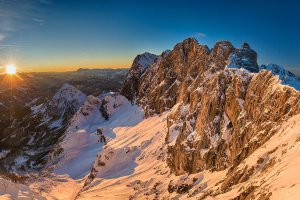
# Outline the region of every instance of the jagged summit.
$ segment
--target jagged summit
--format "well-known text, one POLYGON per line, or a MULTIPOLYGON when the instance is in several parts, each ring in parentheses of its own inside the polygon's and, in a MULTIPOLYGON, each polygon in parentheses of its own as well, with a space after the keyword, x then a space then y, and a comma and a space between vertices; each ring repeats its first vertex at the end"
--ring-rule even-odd
POLYGON ((242 46, 243 49, 251 49, 249 44, 246 42, 244 42, 242 46))
POLYGON ((52 115, 56 117, 60 117, 66 114, 66 112, 70 112, 71 115, 75 113, 80 107, 84 102, 86 99, 86 95, 84 94, 73 86, 67 83, 65 83, 58 91, 53 97, 47 106, 48 112, 50 112, 50 115, 52 115))
POLYGON ((67 83, 64 83, 63 85, 53 97, 52 100, 53 104, 55 104, 59 106, 60 107, 62 103, 67 102, 78 101, 78 103, 82 103, 85 101, 86 97, 86 95, 81 92, 81 91, 77 89, 73 86, 67 83))
POLYGON ((154 63, 158 56, 147 52, 136 56, 131 67, 131 69, 127 74, 126 81, 125 79, 126 84, 123 84, 123 86, 121 90, 121 94, 125 96, 131 101, 133 101, 133 98, 135 95, 134 91, 137 90, 138 85, 137 84, 138 80, 140 77, 150 65, 154 63))
POLYGON ((199 45, 197 40, 194 38, 188 38, 179 43, 175 45, 174 50, 177 51, 182 51, 183 53, 188 52, 190 51, 188 50, 192 50, 194 49, 199 45))
POLYGON ((137 55, 138 56, 134 59, 133 64, 132 66, 136 66, 135 67, 140 69, 141 67, 141 71, 142 70, 148 67, 148 65, 154 62, 154 61, 157 57, 157 55, 149 53, 150 52, 145 52, 145 53, 137 55))
POLYGON ((235 49, 230 56, 229 61, 228 68, 243 68, 248 70, 248 71, 257 73, 259 71, 259 67, 257 63, 257 53, 253 50, 251 49, 249 44, 248 43, 244 43, 241 49, 235 49))
MULTIPOLYGON (((281 84, 289 77, 294 78, 291 74, 276 66, 267 66, 258 67, 256 53, 246 42, 238 50, 228 41, 217 42, 211 50, 206 45, 199 45, 195 39, 189 38, 175 45, 173 51, 160 55, 135 81, 136 91, 132 86, 128 96, 142 106, 148 117, 142 122, 110 142, 108 147, 98 155, 90 174, 85 184, 86 188, 93 187, 83 194, 88 195, 97 188, 104 194, 103 185, 110 189, 126 191, 130 188, 135 190, 129 194, 131 199, 155 198, 160 199, 208 199, 212 198, 221 199, 251 199, 255 196, 260 199, 287 194, 290 187, 283 189, 282 185, 287 185, 285 175, 290 176, 296 168, 295 164, 299 159, 293 164, 288 164, 289 158, 281 155, 294 155, 294 150, 299 149, 295 142, 296 136, 291 132, 293 123, 298 127, 295 121, 300 115, 300 94, 297 90, 281 84), (122 174, 116 179, 117 187, 111 186, 110 178, 116 174, 122 174), (292 138, 289 142, 280 140, 281 137, 286 138, 292 138), (103 181, 98 186, 94 186, 98 180, 103 181), (149 163, 158 163, 151 165, 148 169, 149 163), (280 168, 288 165, 288 169, 280 168), (128 177, 134 177, 129 182, 128 177), (125 173, 126 181, 122 178, 125 173), (287 149, 294 148, 293 152, 287 149)), ((299 188, 300 184, 299 180, 293 180, 294 187, 299 188)), ((124 81, 124 88, 128 87, 132 82, 124 81)))

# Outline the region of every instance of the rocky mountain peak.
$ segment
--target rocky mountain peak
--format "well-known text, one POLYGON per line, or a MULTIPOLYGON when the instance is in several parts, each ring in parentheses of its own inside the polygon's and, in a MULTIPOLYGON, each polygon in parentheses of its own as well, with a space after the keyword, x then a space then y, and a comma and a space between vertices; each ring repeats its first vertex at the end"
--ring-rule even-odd
POLYGON ((211 67, 216 67, 220 69, 225 67, 227 61, 229 56, 234 50, 235 49, 231 42, 227 41, 220 41, 216 43, 210 53, 209 57, 209 61, 208 65, 211 67))
POLYGON ((222 41, 220 41, 216 42, 216 43, 213 48, 213 51, 221 53, 222 52, 231 53, 231 52, 234 48, 234 47, 230 41, 224 40, 222 41))
POLYGON ((249 44, 248 43, 244 43, 241 49, 235 49, 230 56, 229 61, 229 65, 226 67, 233 68, 243 68, 251 72, 255 72, 256 74, 259 70, 259 67, 257 63, 257 53, 253 50, 251 49, 249 44))
POLYGON ((242 49, 250 49, 250 45, 246 42, 244 42, 242 46, 242 49))
POLYGON ((147 52, 136 56, 131 67, 131 69, 127 74, 126 80, 125 80, 122 88, 120 93, 125 96, 131 101, 133 101, 135 94, 136 89, 137 91, 138 84, 138 80, 140 77, 150 65, 154 63, 158 56, 147 52))
POLYGON ((164 58, 172 51, 170 50, 167 50, 163 51, 161 55, 160 54, 159 58, 164 58))
POLYGON ((137 55, 133 62, 132 67, 136 69, 135 70, 139 73, 141 73, 151 64, 152 64, 157 57, 157 55, 146 52, 145 53, 137 55))
POLYGON ((63 98, 64 99, 68 101, 72 101, 73 99, 77 99, 81 101, 84 101, 86 97, 81 91, 77 89, 73 86, 67 83, 64 83, 63 85, 57 92, 54 96, 52 100, 58 100, 63 98))
POLYGON ((66 108, 71 108, 76 112, 86 99, 86 95, 81 92, 81 91, 77 89, 73 86, 67 83, 65 83, 58 91, 53 97, 51 101, 49 102, 48 107, 52 107, 50 108, 58 115, 62 115, 64 112, 66 108))
POLYGON ((175 51, 180 51, 185 52, 194 51, 195 49, 198 45, 198 41, 194 38, 188 38, 179 43, 175 45, 174 50, 175 51))
MULTIPOLYGON (((73 86, 67 83, 64 83, 61 88, 57 91, 51 99, 45 103, 33 109, 33 116, 37 117, 41 117, 45 119, 43 120, 48 122, 44 124, 47 124, 53 121, 58 119, 63 120, 69 119, 84 103, 87 98, 87 96, 79 90, 73 86)), ((56 127, 60 124, 56 124, 58 125, 53 127, 56 127)))

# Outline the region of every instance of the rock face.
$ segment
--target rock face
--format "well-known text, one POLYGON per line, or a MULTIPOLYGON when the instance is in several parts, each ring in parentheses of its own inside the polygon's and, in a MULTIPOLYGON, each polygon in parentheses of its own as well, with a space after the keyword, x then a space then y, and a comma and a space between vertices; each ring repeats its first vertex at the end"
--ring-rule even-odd
POLYGON ((157 55, 151 54, 146 52, 137 56, 134 60, 130 70, 127 75, 126 79, 121 90, 121 94, 125 96, 131 101, 132 101, 136 93, 138 85, 138 81, 141 75, 143 74, 147 67, 153 63, 157 57, 157 55))
MULTIPOLYGON (((280 84, 280 77, 274 76, 272 72, 265 70, 260 71, 256 61, 257 55, 246 42, 241 49, 235 49, 229 41, 220 41, 211 49, 204 45, 199 45, 195 39, 189 38, 176 45, 171 52, 164 53, 157 58, 134 83, 136 90, 129 92, 127 96, 137 98, 137 102, 142 104, 147 115, 159 114, 167 110, 173 109, 168 118, 168 133, 165 140, 169 145, 167 162, 172 172, 178 175, 186 173, 195 173, 206 169, 211 170, 222 170, 228 167, 235 167, 256 149, 267 141, 272 135, 271 128, 294 115, 300 113, 300 93, 293 88, 280 84), (255 74, 248 72, 260 72, 255 74)), ((126 81, 124 88, 133 88, 131 82, 126 81)))
POLYGON ((257 53, 253 50, 251 49, 249 44, 248 43, 244 43, 241 49, 237 49, 231 54, 229 59, 230 61, 228 67, 239 68, 244 68, 251 72, 255 72, 256 74, 259 70, 259 67, 257 63, 257 53))

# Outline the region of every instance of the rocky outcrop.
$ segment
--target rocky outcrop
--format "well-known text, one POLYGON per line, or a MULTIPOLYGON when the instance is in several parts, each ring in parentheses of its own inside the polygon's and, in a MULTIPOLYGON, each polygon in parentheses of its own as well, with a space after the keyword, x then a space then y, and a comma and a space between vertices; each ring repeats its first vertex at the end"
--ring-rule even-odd
MULTIPOLYGON (((221 170, 231 166, 236 166, 251 153, 269 139, 272 135, 271 128, 280 125, 281 122, 296 114, 300 113, 299 101, 300 97, 298 92, 292 88, 283 86, 279 84, 279 80, 267 71, 263 71, 251 77, 247 75, 243 78, 232 73, 229 77, 224 76, 224 72, 219 73, 223 75, 217 75, 208 83, 209 87, 202 92, 201 96, 195 100, 199 103, 195 111, 191 110, 186 114, 181 113, 183 106, 181 104, 174 114, 170 116, 170 130, 173 131, 172 126, 182 121, 183 126, 180 129, 179 135, 174 146, 169 146, 169 165, 176 174, 181 174, 185 172, 194 173, 206 169, 217 170, 221 170), (221 81, 219 85, 213 82, 221 81), (227 77, 222 82, 222 77, 227 77)), ((235 73, 240 71, 238 69, 235 73)), ((173 134, 172 131, 169 135, 173 134)))
MULTIPOLYGON (((225 66, 225 62, 224 57, 228 57, 233 50, 233 46, 228 42, 221 42, 215 45, 214 51, 213 49, 211 53, 208 47, 204 45, 198 45, 198 42, 194 39, 189 38, 175 46, 173 51, 168 54, 164 59, 158 61, 155 66, 156 70, 155 74, 147 77, 147 81, 144 81, 143 76, 139 84, 138 92, 139 102, 145 105, 146 114, 160 113, 173 107, 178 102, 182 101, 187 102, 187 87, 191 84, 193 80, 197 78, 199 73, 204 73, 209 67, 212 71, 219 67, 213 64, 218 62, 224 66, 225 66), (149 86, 148 83, 152 83, 149 86)), ((146 70, 145 75, 150 74, 151 68, 146 70)))
POLYGON ((244 43, 241 49, 237 49, 231 54, 229 59, 230 63, 229 63, 228 67, 239 68, 243 68, 248 70, 248 71, 257 73, 259 71, 259 67, 257 63, 257 53, 253 50, 251 49, 249 44, 248 43, 244 43))
POLYGON ((137 81, 138 86, 136 92, 137 100, 144 108, 146 115, 159 114, 167 110, 173 109, 168 118, 168 132, 166 141, 169 145, 167 162, 172 171, 177 175, 185 173, 195 173, 206 169, 213 170, 222 170, 228 167, 235 167, 250 154, 269 139, 273 133, 271 129, 290 117, 300 112, 300 93, 293 88, 280 84, 280 79, 272 74, 272 72, 264 70, 259 71, 256 52, 246 43, 239 49, 234 48, 230 42, 226 41, 219 42, 211 49, 204 45, 199 45, 195 39, 189 38, 176 45, 172 51, 162 55, 149 67, 145 71, 137 81), (250 72, 260 72, 255 74, 250 72))
POLYGON ((140 77, 148 67, 150 65, 156 60, 157 57, 158 56, 147 52, 137 56, 134 60, 130 70, 127 74, 126 80, 124 82, 123 86, 121 90, 121 94, 125 96, 131 101, 133 101, 134 97, 135 97, 138 86, 138 81, 140 77))

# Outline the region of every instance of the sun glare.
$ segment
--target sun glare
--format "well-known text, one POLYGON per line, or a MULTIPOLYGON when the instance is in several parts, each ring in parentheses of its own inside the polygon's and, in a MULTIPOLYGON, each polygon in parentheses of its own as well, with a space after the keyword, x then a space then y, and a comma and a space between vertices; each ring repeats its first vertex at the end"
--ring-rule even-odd
POLYGON ((6 73, 9 75, 15 75, 16 73, 16 67, 12 64, 10 64, 6 66, 6 73))

